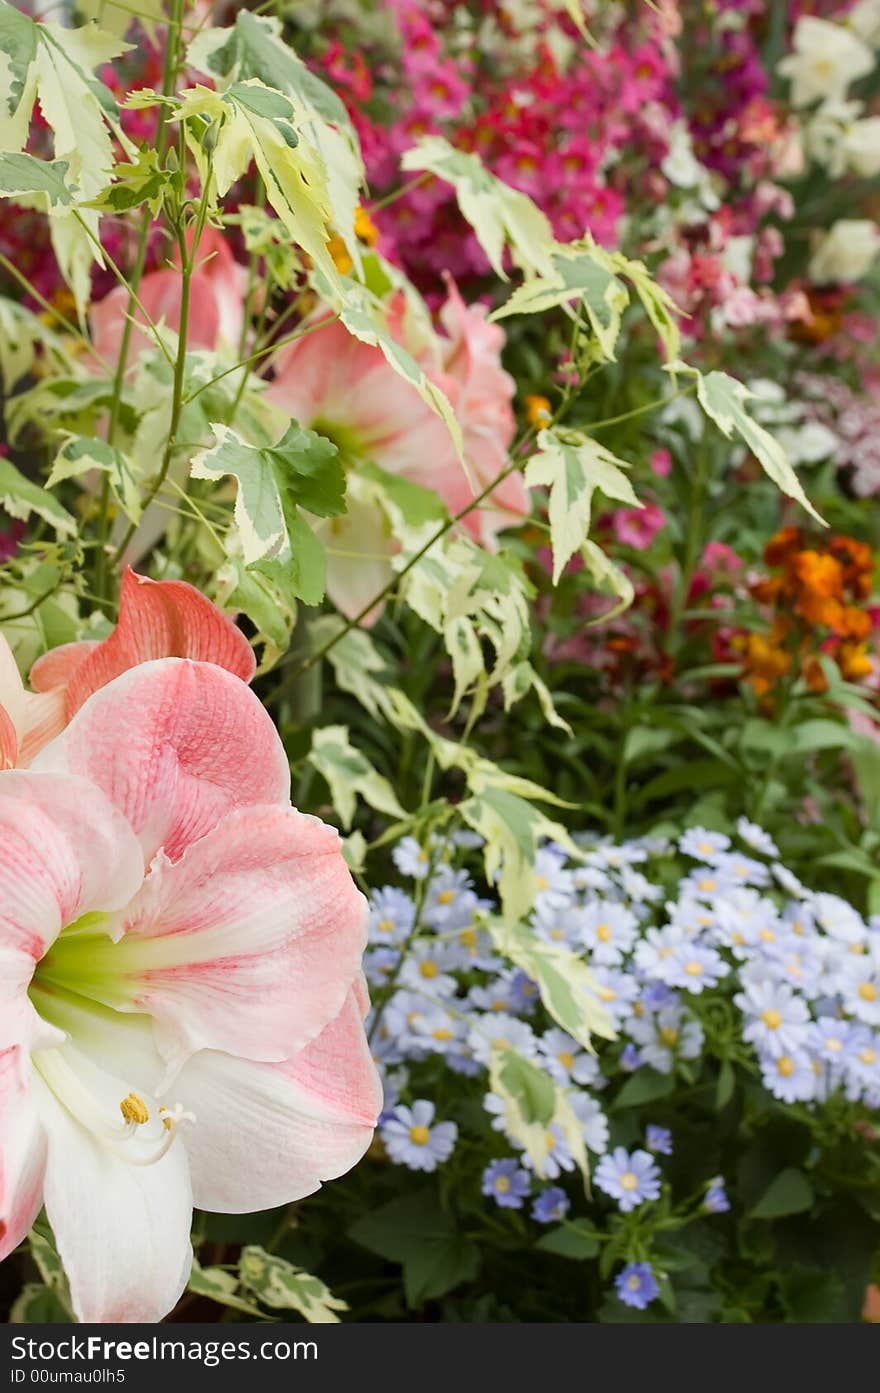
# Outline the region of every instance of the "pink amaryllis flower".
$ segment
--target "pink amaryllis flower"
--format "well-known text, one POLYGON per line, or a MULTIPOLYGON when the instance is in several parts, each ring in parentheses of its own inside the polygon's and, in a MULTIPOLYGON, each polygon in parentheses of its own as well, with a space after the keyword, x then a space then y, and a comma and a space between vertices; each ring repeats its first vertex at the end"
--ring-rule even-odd
MULTIPOLYGON (((378 348, 357 341, 340 322, 320 311, 310 332, 281 349, 274 359, 275 376, 266 396, 304 426, 315 428, 335 440, 355 476, 358 462, 368 460, 437 493, 451 513, 458 513, 505 469, 515 428, 512 399, 516 385, 501 365, 504 330, 487 322, 483 305, 466 307, 452 281, 440 317, 443 330, 433 347, 414 352, 429 378, 446 392, 461 426, 467 470, 461 464, 446 426, 411 385, 391 368, 378 348)), ((318 526, 328 550, 327 590, 334 603, 350 617, 358 613, 372 592, 369 582, 390 580, 394 542, 377 503, 369 500, 369 490, 349 489, 359 516, 350 526, 341 518, 318 526)), ((505 479, 482 505, 466 516, 462 524, 482 545, 493 546, 498 532, 528 513, 528 495, 520 473, 505 479)), ((392 302, 391 329, 403 343, 405 308, 402 294, 392 302)))
POLYGON ((96 691, 29 769, 0 772, 0 1260, 18 1246, 44 1204, 68 1279, 75 1313, 81 1321, 156 1321, 172 1308, 189 1278, 191 1207, 220 1212, 263 1210, 295 1200, 348 1170, 367 1149, 382 1100, 362 1024, 366 1000, 361 972, 367 908, 346 867, 335 830, 289 806, 289 766, 278 734, 257 698, 239 678, 212 664, 165 658, 138 666, 96 691))
MULTIPOLYGON (((191 278, 187 341, 189 349, 236 351, 244 321, 243 301, 247 272, 235 259, 227 241, 221 232, 206 226, 199 242, 196 267, 191 278)), ((126 363, 131 363, 143 350, 155 348, 155 340, 148 327, 148 319, 157 326, 161 323, 176 333, 180 330, 182 281, 178 254, 174 266, 148 273, 141 281, 138 291, 140 307, 135 307, 126 363)), ((115 367, 121 349, 129 302, 128 288, 119 284, 90 308, 89 317, 93 345, 98 358, 115 367)))
POLYGON ((180 581, 154 581, 126 568, 122 578, 118 624, 106 640, 64 644, 38 659, 30 671, 31 692, 26 691, 6 640, 0 634, 0 769, 28 765, 41 747, 58 734, 90 695, 118 675, 140 663, 162 657, 188 657, 222 666, 247 683, 253 678, 256 663, 249 642, 233 622, 190 585, 180 581))

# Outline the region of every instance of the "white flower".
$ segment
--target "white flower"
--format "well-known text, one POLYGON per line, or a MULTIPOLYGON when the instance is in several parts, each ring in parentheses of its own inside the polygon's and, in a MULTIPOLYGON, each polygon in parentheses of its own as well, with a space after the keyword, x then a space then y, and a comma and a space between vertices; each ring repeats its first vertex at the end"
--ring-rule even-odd
POLYGON ((877 47, 880 43, 880 0, 859 0, 846 17, 847 26, 852 30, 867 44, 877 47))
POLYGON ((861 39, 842 26, 811 16, 802 16, 798 21, 793 38, 794 52, 785 57, 777 66, 777 72, 791 80, 791 102, 796 107, 805 107, 818 100, 844 97, 850 84, 871 72, 874 66, 873 55, 861 39))
POLYGON ((880 172, 880 117, 874 116, 853 122, 844 132, 841 144, 841 150, 847 168, 860 177, 865 178, 872 178, 880 172))
POLYGON ((857 281, 869 272, 880 249, 880 229, 874 221, 869 219, 841 219, 834 223, 831 229, 825 236, 811 259, 808 270, 808 278, 816 284, 857 281))

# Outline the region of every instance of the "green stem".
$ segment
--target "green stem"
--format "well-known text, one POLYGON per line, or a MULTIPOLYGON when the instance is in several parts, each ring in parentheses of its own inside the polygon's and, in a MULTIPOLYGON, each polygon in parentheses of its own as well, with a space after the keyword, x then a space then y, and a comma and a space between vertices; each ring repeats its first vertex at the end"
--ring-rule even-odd
MULTIPOLYGON (((146 513, 165 483, 175 451, 183 406, 192 275, 195 267, 199 244, 207 216, 209 193, 212 175, 210 169, 206 176, 197 213, 191 248, 187 250, 185 234, 180 223, 176 230, 182 268, 181 300, 177 355, 175 360, 171 411, 168 436, 159 473, 143 501, 142 514, 146 513)), ((114 558, 114 565, 118 564, 125 553, 137 529, 137 523, 131 523, 117 549, 114 558)))

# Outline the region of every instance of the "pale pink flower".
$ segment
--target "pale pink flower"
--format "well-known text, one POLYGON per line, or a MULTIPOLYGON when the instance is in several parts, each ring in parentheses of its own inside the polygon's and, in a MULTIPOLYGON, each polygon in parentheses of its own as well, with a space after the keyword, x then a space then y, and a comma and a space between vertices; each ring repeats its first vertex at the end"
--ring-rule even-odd
POLYGON ((367 905, 352 883, 335 830, 289 806, 289 765, 279 737, 258 699, 239 678, 212 664, 170 658, 140 665, 96 691, 29 769, 0 773, 0 1257, 14 1251, 44 1205, 69 1282, 74 1312, 80 1321, 157 1321, 172 1308, 189 1279, 191 1207, 220 1212, 263 1210, 295 1200, 349 1169, 367 1148, 382 1099, 363 1029, 362 961, 367 905))
POLYGON ((92 693, 128 669, 149 660, 164 657, 187 657, 224 667, 246 683, 252 679, 256 664, 250 644, 235 624, 189 584, 179 581, 154 581, 126 568, 122 578, 118 624, 106 640, 76 642, 55 648, 36 661, 30 672, 31 693, 26 690, 6 639, 0 633, 0 769, 28 765, 40 749, 60 731, 92 693))
MULTIPOLYGON (((346 464, 356 473, 358 461, 368 461, 436 492, 452 514, 458 512, 504 469, 516 425, 511 403, 516 385, 500 364, 503 330, 487 322, 484 306, 466 306, 450 280, 449 296, 439 316, 445 333, 437 336, 435 352, 425 347, 415 354, 428 377, 447 393, 460 424, 467 471, 460 462, 447 427, 410 384, 390 367, 380 350, 356 340, 340 322, 321 312, 312 323, 321 325, 280 350, 274 359, 275 376, 266 396, 301 425, 318 429, 336 441, 346 464)), ((462 524, 480 542, 491 547, 499 531, 528 512, 528 494, 517 472, 504 481, 462 524)), ((356 565, 336 566, 332 549, 328 557, 328 593, 336 605, 349 616, 357 615, 371 591, 356 565)), ((387 577, 395 544, 382 522, 377 502, 375 520, 368 526, 371 557, 384 562, 387 577)), ((391 328, 400 342, 404 341, 404 301, 399 296, 392 305, 391 328)))
MULTIPOLYGON (((236 351, 244 320, 243 298, 247 272, 235 259, 227 241, 219 231, 206 226, 199 243, 196 268, 191 278, 187 347, 197 349, 236 351)), ((90 308, 89 319, 95 354, 114 367, 120 354, 129 301, 128 288, 118 285, 90 308)), ((162 324, 176 333, 180 330, 182 277, 179 266, 152 272, 143 277, 138 292, 140 303, 155 326, 162 324)), ((155 348, 155 339, 147 327, 148 321, 141 309, 136 307, 133 314, 134 324, 130 337, 127 358, 128 365, 143 351, 155 348)))

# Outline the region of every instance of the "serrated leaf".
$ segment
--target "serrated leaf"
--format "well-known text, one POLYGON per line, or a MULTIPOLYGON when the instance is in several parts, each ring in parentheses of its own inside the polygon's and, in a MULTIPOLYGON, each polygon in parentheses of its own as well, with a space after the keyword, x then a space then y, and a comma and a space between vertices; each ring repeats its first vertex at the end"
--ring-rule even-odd
POLYGON ((56 456, 46 486, 52 488, 58 483, 71 478, 79 478, 95 469, 108 476, 115 496, 126 516, 135 524, 140 521, 141 513, 140 493, 131 462, 121 450, 98 437, 74 436, 63 443, 56 456))
POLYGON ((220 1268, 202 1268, 194 1257, 187 1290, 198 1295, 206 1297, 227 1308, 236 1310, 260 1320, 267 1318, 258 1306, 238 1295, 239 1281, 235 1275, 220 1268))
POLYGON ((508 279, 503 263, 504 246, 509 246, 514 263, 530 275, 550 270, 550 248, 555 244, 551 226, 545 215, 528 196, 512 188, 486 170, 477 154, 458 150, 442 137, 431 135, 423 138, 402 156, 401 166, 404 171, 426 171, 453 185, 461 213, 471 226, 495 273, 504 280, 508 279))
POLYGON ((255 15, 241 10, 232 29, 204 29, 188 48, 188 63, 211 74, 221 91, 254 80, 282 95, 293 105, 295 129, 310 151, 310 162, 322 171, 326 193, 328 221, 344 241, 355 266, 360 266, 360 246, 353 227, 364 174, 359 142, 348 114, 340 98, 297 57, 276 18, 255 15))
POLYGON ((696 379, 697 398, 704 411, 728 439, 738 436, 758 460, 767 474, 782 492, 796 500, 821 524, 825 525, 824 521, 808 500, 781 444, 761 425, 749 415, 744 403, 756 395, 744 384, 724 372, 713 371, 705 375, 678 361, 669 370, 692 375, 696 379))
POLYGON ((590 238, 568 244, 554 243, 549 252, 549 266, 539 274, 526 280, 490 318, 496 321, 515 314, 543 313, 554 307, 567 306, 575 299, 580 302, 605 358, 612 361, 621 326, 623 312, 629 301, 627 289, 618 276, 613 258, 590 238))
POLYGON ((0 505, 11 517, 26 521, 34 512, 52 526, 58 535, 75 536, 77 531, 77 522, 54 496, 28 479, 5 457, 0 456, 0 505))
POLYGON ((0 196, 15 197, 23 195, 45 195, 50 213, 57 207, 70 207, 73 196, 66 180, 69 168, 68 162, 64 160, 48 161, 38 159, 26 153, 12 154, 0 154, 0 196))
POLYGON ((588 1050, 592 1048, 592 1035, 597 1034, 606 1039, 615 1039, 617 1033, 607 1010, 596 995, 599 985, 593 974, 580 957, 563 945, 547 943, 537 938, 530 926, 521 923, 511 924, 490 920, 490 930, 494 941, 500 952, 525 971, 538 985, 543 1004, 556 1023, 588 1050))
POLYGON ((339 1323, 339 1312, 348 1310, 347 1303, 334 1297, 322 1281, 278 1256, 267 1253, 260 1247, 254 1245, 243 1248, 239 1265, 239 1277, 241 1284, 254 1293, 265 1306, 281 1310, 296 1310, 310 1323, 339 1323))
MULTIPOLYGON (((118 109, 111 93, 94 73, 130 47, 90 22, 73 30, 48 21, 38 23, 0 0, 0 147, 10 154, 23 151, 28 139, 31 117, 35 102, 52 131, 55 160, 68 163, 68 186, 75 186, 84 200, 94 197, 104 185, 114 162, 111 134, 127 149, 131 147, 118 124, 118 109)), ((75 296, 80 314, 84 314, 89 295, 89 267, 101 255, 88 233, 97 238, 98 214, 88 209, 79 214, 88 230, 56 205, 57 211, 49 226, 54 249, 63 275, 75 296)))
POLYGON ((545 430, 538 433, 537 450, 526 465, 525 480, 529 487, 549 486, 549 516, 553 557, 553 583, 557 584, 568 561, 584 545, 589 529, 593 493, 598 489, 609 498, 636 507, 641 506, 625 473, 626 464, 599 443, 581 432, 545 430))
POLYGON ((395 818, 402 818, 406 815, 387 779, 380 775, 366 757, 351 745, 348 728, 344 726, 325 726, 313 732, 309 761, 325 779, 330 789, 334 805, 346 830, 350 827, 356 810, 356 798, 359 794, 369 805, 395 818))
POLYGON ((507 1045, 492 1048, 489 1059, 489 1088, 502 1102, 504 1131, 513 1144, 525 1151, 538 1175, 545 1179, 547 1161, 556 1141, 552 1126, 560 1133, 586 1183, 589 1175, 589 1167, 580 1124, 563 1089, 553 1081, 537 1063, 527 1059, 507 1045))
POLYGON ((292 423, 281 439, 271 446, 251 446, 225 425, 212 425, 216 443, 192 458, 191 477, 216 481, 230 474, 237 482, 235 517, 240 534, 245 565, 258 568, 286 592, 310 605, 320 603, 325 589, 324 549, 298 508, 324 517, 337 515, 344 510, 345 478, 336 446, 326 438, 292 423))

